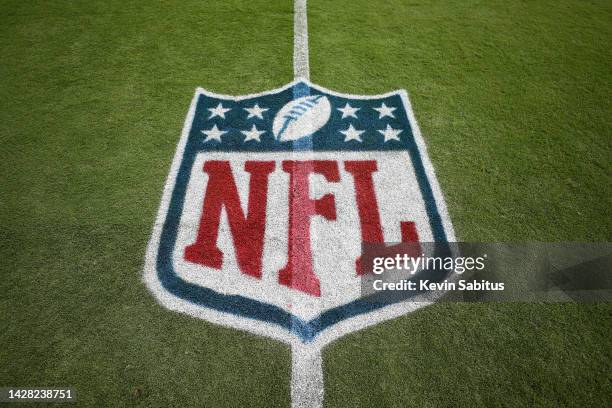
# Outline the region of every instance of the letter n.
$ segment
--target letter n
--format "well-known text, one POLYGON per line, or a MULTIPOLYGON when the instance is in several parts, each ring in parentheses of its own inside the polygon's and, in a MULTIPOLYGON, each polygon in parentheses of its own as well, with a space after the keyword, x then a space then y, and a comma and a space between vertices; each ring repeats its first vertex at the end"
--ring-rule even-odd
POLYGON ((222 268, 223 254, 217 245, 222 207, 225 208, 233 240, 238 265, 243 273, 260 279, 262 271, 262 256, 265 230, 268 183, 269 175, 275 168, 275 163, 267 161, 247 161, 244 168, 250 175, 248 206, 246 217, 241 206, 240 199, 229 161, 206 161, 202 170, 209 175, 204 198, 202 214, 200 221, 196 242, 185 248, 185 260, 216 269, 222 268))

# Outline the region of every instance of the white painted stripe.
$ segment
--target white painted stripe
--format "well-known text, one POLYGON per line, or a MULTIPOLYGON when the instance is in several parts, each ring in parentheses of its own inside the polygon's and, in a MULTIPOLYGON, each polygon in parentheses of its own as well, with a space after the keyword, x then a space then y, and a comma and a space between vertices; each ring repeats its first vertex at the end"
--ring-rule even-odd
POLYGON ((307 7, 307 0, 295 0, 294 5, 294 51, 293 55, 294 71, 294 77, 309 80, 309 64, 308 41, 307 7))
POLYGON ((312 347, 302 344, 295 344, 292 348, 292 365, 291 394, 292 408, 317 408, 322 407, 324 396, 324 382, 323 377, 321 348, 317 347, 312 347))
MULTIPOLYGON (((324 388, 321 347, 314 347, 303 344, 298 341, 292 345, 291 395, 291 402, 292 408, 319 408, 323 406, 324 388)), ((309 80, 308 26, 307 21, 307 0, 294 0, 294 51, 293 55, 294 73, 294 79, 300 79, 309 80)))

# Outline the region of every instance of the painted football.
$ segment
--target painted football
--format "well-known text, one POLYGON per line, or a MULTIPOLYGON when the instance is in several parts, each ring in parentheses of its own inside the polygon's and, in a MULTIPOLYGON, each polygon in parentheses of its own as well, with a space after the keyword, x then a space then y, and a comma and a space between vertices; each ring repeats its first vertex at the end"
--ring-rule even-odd
POLYGON ((324 126, 329 120, 331 113, 331 106, 328 98, 323 95, 311 95, 295 99, 283 106, 276 115, 274 120, 272 129, 275 138, 281 141, 286 141, 297 140, 313 134, 324 126))

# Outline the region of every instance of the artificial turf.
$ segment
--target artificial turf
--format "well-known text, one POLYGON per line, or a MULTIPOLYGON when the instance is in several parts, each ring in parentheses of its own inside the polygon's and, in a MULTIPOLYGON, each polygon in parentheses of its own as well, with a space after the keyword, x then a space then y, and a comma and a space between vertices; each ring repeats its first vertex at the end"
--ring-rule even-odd
MULTIPOLYGON (((78 406, 289 406, 290 351, 286 345, 170 312, 158 305, 141 281, 144 254, 167 172, 195 86, 226 94, 258 92, 283 85, 292 79, 292 1, 222 1, 167 3, 105 1, 4 1, 0 7, 0 172, 0 266, 0 386, 71 386, 77 390, 78 406)), ((309 21, 311 80, 323 86, 346 93, 378 93, 404 87, 409 92, 459 238, 466 241, 609 241, 612 235, 611 61, 612 7, 606 1, 570 2, 435 1, 426 3, 309 0, 309 21)), ((440 304, 340 339, 325 350, 326 406, 610 406, 612 308, 606 304, 440 304)))

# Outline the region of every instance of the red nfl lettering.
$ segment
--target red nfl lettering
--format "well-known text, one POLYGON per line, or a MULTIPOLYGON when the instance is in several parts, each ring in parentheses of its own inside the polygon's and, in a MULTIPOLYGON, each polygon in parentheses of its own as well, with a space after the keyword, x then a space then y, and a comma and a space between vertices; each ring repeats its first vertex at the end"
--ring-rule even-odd
MULTIPOLYGON (((244 215, 229 161, 206 161, 203 167, 209 178, 204 196, 202 212, 196 242, 186 247, 184 256, 187 261, 218 269, 223 266, 223 254, 217 245, 222 208, 225 208, 236 249, 237 262, 243 274, 261 278, 268 186, 268 178, 275 168, 275 163, 270 161, 245 161, 245 171, 250 173, 248 212, 244 215)), ((316 200, 310 199, 309 182, 311 174, 321 174, 329 182, 339 182, 340 178, 338 163, 332 160, 310 160, 306 161, 282 161, 282 169, 290 175, 289 204, 288 256, 286 266, 279 271, 278 283, 317 297, 321 295, 319 280, 313 269, 310 235, 310 219, 317 214, 332 222, 336 219, 336 207, 333 194, 329 193, 316 200)), ((372 175, 378 168, 375 160, 352 160, 344 162, 344 169, 352 175, 355 187, 355 200, 358 211, 362 242, 383 244, 384 238, 372 175)), ((402 242, 418 242, 418 235, 414 222, 401 222, 402 242)), ((355 262, 357 274, 362 274, 359 257, 355 262)))

